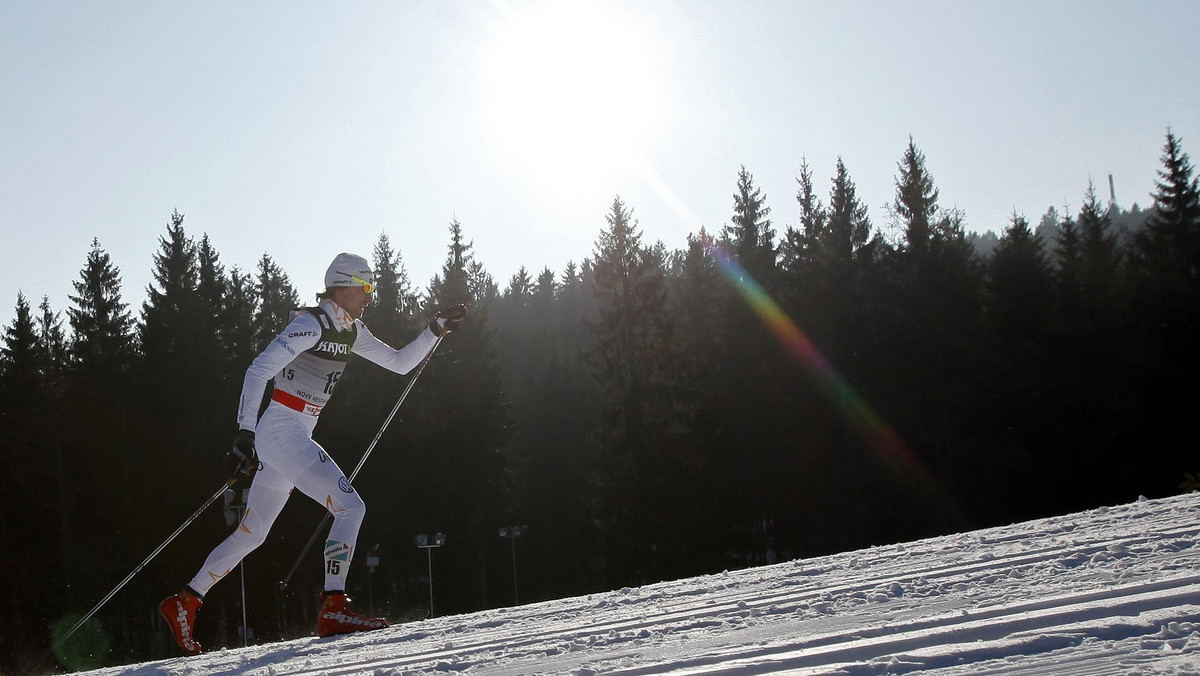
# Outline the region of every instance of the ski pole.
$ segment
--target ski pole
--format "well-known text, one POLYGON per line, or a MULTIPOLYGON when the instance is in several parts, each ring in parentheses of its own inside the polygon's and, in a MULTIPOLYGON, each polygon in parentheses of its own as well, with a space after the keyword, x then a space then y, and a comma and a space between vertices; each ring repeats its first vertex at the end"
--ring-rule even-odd
POLYGON ((219 499, 227 488, 232 487, 237 481, 237 477, 229 479, 190 516, 165 540, 156 548, 114 588, 106 595, 79 620, 60 638, 53 644, 49 651, 40 658, 30 667, 30 671, 55 652, 87 621, 116 594, 172 541, 193 522, 212 504, 219 499))
MULTIPOLYGON (((370 455, 386 429, 389 425, 425 367, 429 362, 445 334, 439 336, 414 373, 408 384, 378 431, 349 477, 349 481, 352 483, 370 455)), ((332 516, 327 511, 319 524, 280 584, 280 590, 286 589, 292 577, 298 568, 303 558, 315 542, 332 516)))

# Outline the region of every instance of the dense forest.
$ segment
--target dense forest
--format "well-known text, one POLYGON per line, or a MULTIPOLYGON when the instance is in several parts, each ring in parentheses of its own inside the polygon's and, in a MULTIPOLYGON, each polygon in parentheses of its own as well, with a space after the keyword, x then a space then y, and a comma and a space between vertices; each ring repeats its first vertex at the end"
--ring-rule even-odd
MULTIPOLYGON (((942 207, 931 169, 911 138, 899 162, 885 224, 873 224, 841 159, 827 193, 815 186, 807 162, 800 162, 793 224, 779 228, 747 168, 738 173, 729 221, 719 232, 694 232, 680 251, 643 240, 634 207, 615 197, 592 249, 562 271, 520 272, 501 285, 474 256, 465 225, 452 221, 445 265, 424 289, 410 280, 397 246, 383 233, 373 250, 378 299, 363 318, 376 335, 397 346, 412 339, 437 308, 462 302, 473 308, 467 324, 444 341, 354 483, 369 507, 349 582, 356 604, 401 621, 579 594, 951 532, 1197 488, 1200 457, 1185 431, 1199 401, 1193 386, 1200 335, 1200 188, 1178 138, 1168 131, 1152 206, 1128 211, 1102 201, 1093 185, 1081 186, 1081 206, 1050 208, 1036 225, 1019 212, 991 242, 967 234, 962 214, 942 207), (444 546, 421 550, 416 535, 445 533, 444 546)), ((94 239, 64 313, 20 294, 0 348, 0 558, 15 576, 0 610, 0 672, 25 668, 222 485, 244 369, 304 300, 268 253, 252 271, 226 267, 208 236, 193 237, 179 212, 171 214, 153 259, 154 279, 139 310, 123 303, 120 270, 94 239)), ((205 646, 240 646, 244 594, 251 643, 310 634, 321 580, 319 547, 309 552, 290 586, 279 585, 321 517, 321 507, 300 495, 285 510, 266 543, 209 595, 199 617, 198 638, 205 646)), ((157 602, 180 588, 230 528, 229 511, 217 504, 152 561, 59 652, 58 665, 75 668, 169 656, 176 651, 156 613, 157 602)), ((315 436, 349 474, 380 428, 408 380, 360 360, 349 366, 315 436)))

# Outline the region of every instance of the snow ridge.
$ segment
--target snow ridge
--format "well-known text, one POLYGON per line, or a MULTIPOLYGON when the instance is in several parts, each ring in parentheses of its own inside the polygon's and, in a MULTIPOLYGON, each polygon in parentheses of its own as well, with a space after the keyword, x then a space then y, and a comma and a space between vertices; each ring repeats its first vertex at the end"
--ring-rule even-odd
POLYGON ((1200 674, 1200 492, 949 536, 579 597, 400 625, 385 630, 331 639, 311 638, 102 670, 96 674, 253 674, 257 676, 439 674, 755 674, 778 673, 855 676, 920 673, 955 675, 971 673, 1068 675, 1133 674, 1144 676, 1200 674))

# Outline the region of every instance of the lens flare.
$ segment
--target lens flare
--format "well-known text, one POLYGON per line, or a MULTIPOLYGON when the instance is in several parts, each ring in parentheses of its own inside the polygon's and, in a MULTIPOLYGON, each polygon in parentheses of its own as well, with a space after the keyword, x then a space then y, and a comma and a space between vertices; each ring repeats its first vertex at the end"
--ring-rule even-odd
POLYGON ((809 372, 831 401, 841 408, 847 420, 877 454, 889 461, 915 471, 922 476, 926 475, 921 462, 894 432, 849 385, 817 347, 723 246, 710 240, 706 245, 724 276, 783 345, 809 372))

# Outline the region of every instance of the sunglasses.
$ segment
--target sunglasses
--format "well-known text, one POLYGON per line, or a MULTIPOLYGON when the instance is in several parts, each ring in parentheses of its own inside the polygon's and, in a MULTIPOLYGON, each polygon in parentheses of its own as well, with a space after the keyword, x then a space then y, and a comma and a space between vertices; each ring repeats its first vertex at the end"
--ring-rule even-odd
POLYGON ((350 278, 354 281, 362 285, 364 292, 368 294, 372 294, 375 290, 375 284, 369 281, 356 276, 350 275, 350 278))

